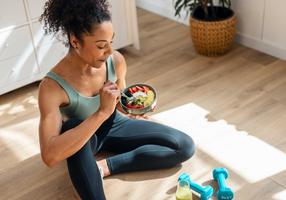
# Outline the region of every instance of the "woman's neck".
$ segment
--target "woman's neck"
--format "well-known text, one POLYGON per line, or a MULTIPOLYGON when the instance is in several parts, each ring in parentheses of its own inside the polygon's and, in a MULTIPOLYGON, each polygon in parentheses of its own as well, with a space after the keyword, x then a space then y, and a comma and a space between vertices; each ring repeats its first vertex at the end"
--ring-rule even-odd
POLYGON ((64 59, 65 67, 66 65, 69 69, 68 70, 72 71, 80 76, 88 76, 90 75, 95 71, 97 70, 93 68, 93 67, 86 63, 79 57, 77 53, 74 52, 74 50, 70 50, 64 59))

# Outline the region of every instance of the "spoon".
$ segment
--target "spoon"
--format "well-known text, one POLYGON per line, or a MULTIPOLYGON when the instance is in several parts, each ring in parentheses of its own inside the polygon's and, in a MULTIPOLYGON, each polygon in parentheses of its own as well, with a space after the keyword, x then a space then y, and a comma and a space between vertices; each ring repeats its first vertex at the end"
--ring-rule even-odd
POLYGON ((128 101, 132 101, 136 98, 133 96, 130 97, 128 96, 123 92, 121 92, 121 96, 124 96, 128 101))

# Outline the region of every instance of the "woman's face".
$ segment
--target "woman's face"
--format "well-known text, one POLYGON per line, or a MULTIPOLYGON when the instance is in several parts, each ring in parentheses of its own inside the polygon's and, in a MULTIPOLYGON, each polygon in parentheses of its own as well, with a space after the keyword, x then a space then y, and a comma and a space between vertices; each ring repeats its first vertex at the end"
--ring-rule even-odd
POLYGON ((74 48, 75 51, 78 55, 83 61, 84 62, 89 65, 96 68, 100 68, 106 61, 108 57, 112 54, 113 48, 112 50, 112 46, 114 35, 112 23, 110 21, 106 21, 94 27, 91 33, 86 33, 82 34, 82 43, 79 42, 75 37, 71 37, 71 42, 73 46, 74 41, 72 40, 76 40, 76 47, 78 48, 74 48))

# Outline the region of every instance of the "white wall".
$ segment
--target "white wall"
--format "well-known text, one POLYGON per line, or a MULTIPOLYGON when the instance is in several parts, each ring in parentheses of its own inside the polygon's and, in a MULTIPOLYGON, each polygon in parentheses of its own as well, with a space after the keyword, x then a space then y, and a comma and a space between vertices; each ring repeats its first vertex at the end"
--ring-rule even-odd
POLYGON ((187 25, 189 24, 188 18, 186 19, 185 20, 185 16, 183 13, 181 18, 175 17, 174 18, 175 11, 173 7, 173 0, 136 0, 136 4, 138 8, 139 7, 154 13, 156 13, 163 16, 173 20, 175 20, 181 23, 183 23, 187 25))
MULTIPOLYGON (((253 48, 266 53, 273 56, 286 60, 286 13, 283 11, 286 6, 286 0, 232 0, 232 7, 237 15, 238 19, 238 27, 237 41, 242 44, 251 48, 253 48)), ((173 0, 136 0, 137 7, 139 7, 177 21, 184 24, 189 25, 188 18, 186 20, 183 13, 182 15, 183 17, 179 19, 174 17, 174 13, 173 0)))

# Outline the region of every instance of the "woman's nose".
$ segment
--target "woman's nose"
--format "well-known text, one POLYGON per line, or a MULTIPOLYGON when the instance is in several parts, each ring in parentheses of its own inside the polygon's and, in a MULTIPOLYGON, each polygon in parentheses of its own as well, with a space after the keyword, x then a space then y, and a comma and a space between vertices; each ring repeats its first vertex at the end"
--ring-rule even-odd
POLYGON ((109 44, 108 46, 108 50, 107 48, 106 54, 111 55, 113 53, 113 49, 112 44, 109 44))

